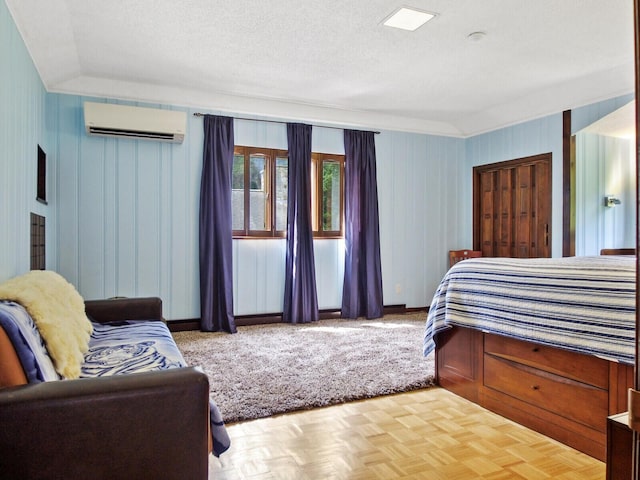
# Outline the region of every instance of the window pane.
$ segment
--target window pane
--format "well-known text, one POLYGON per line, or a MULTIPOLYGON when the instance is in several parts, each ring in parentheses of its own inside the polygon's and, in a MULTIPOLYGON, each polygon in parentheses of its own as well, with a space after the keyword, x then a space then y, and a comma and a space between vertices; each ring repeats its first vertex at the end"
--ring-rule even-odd
POLYGON ((232 230, 244 230, 244 156, 242 155, 234 154, 232 174, 232 230))
POLYGON ((277 157, 276 160, 275 183, 275 198, 276 202, 275 209, 276 231, 282 231, 286 230, 287 218, 288 181, 288 157, 277 157))
POLYGON ((249 188, 250 186, 249 227, 250 230, 270 230, 268 223, 268 191, 266 187, 267 178, 266 163, 266 159, 263 155, 255 154, 250 156, 249 188))
POLYGON ((322 186, 322 231, 340 231, 340 193, 341 178, 340 163, 336 161, 324 161, 322 164, 322 173, 323 177, 322 186))

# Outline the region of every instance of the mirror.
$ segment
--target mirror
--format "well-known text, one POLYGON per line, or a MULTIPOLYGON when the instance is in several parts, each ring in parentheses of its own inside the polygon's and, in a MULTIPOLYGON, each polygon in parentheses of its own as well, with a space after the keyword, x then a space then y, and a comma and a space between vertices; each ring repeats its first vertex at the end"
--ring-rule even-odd
POLYGON ((576 182, 576 199, 575 256, 598 255, 601 249, 635 247, 636 241, 636 200, 635 117, 635 100, 634 100, 575 134, 576 182))

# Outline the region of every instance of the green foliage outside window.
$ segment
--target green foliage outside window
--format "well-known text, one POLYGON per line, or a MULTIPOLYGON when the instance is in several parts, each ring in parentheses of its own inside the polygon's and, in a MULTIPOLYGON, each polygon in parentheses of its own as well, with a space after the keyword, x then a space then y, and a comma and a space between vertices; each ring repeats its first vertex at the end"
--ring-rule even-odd
POLYGON ((341 183, 340 179, 341 171, 340 164, 335 161, 324 161, 322 165, 322 231, 335 231, 339 230, 340 214, 340 187, 341 183))

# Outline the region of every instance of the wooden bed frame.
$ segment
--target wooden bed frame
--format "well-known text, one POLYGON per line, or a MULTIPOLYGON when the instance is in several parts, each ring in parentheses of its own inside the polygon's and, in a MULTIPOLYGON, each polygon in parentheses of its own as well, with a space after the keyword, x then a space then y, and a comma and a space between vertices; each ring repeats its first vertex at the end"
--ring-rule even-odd
POLYGON ((607 416, 626 411, 628 388, 633 387, 634 366, 609 361, 596 357, 461 327, 454 327, 438 335, 436 351, 436 378, 439 385, 481 406, 596 458, 602 461, 606 461, 606 430, 607 416))

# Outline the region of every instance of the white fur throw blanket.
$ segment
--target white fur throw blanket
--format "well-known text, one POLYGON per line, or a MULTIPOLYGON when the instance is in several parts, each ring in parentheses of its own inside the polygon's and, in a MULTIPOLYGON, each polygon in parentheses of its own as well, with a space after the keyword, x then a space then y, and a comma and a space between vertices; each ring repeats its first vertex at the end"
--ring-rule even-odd
POLYGON ((57 372, 64 378, 70 379, 79 377, 81 365, 88 348, 89 339, 92 332, 92 325, 85 314, 84 301, 73 285, 55 272, 34 270, 0 284, 0 299, 15 301, 23 306, 33 319, 44 341, 57 372))

